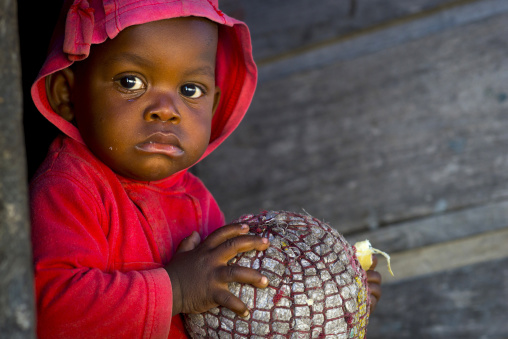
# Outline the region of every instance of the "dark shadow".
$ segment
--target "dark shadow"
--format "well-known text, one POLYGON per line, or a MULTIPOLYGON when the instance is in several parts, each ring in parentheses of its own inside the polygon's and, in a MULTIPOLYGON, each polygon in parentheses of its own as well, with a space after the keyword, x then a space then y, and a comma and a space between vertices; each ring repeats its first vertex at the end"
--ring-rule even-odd
POLYGON ((28 180, 32 177, 34 173, 45 157, 50 144, 59 131, 41 115, 37 110, 31 98, 30 91, 31 86, 37 75, 44 61, 52 32, 59 14, 60 8, 63 1, 38 1, 18 0, 18 19, 22 73, 23 107, 24 114, 23 120, 27 160, 27 168, 28 180))

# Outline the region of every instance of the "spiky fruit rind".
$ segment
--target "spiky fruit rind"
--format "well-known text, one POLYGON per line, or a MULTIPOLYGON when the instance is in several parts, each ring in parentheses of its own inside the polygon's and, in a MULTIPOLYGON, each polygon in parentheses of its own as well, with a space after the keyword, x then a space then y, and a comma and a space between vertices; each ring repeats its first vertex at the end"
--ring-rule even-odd
POLYGON ((311 216, 281 211, 272 211, 254 215, 247 215, 234 222, 249 224, 250 233, 269 238, 271 246, 264 252, 252 251, 240 254, 230 261, 231 265, 239 265, 256 269, 269 278, 269 286, 263 290, 245 284, 231 283, 228 289, 246 304, 250 311, 248 318, 239 317, 227 308, 218 307, 201 314, 190 314, 185 316, 186 325, 192 338, 345 338, 364 338, 368 321, 370 304, 366 275, 356 257, 354 248, 334 229, 311 216))

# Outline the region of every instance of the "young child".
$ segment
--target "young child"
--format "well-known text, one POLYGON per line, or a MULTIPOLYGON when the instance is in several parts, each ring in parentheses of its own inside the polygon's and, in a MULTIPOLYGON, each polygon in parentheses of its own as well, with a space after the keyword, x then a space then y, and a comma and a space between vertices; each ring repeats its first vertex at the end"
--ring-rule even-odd
MULTIPOLYGON (((186 170, 209 154, 229 136, 244 116, 254 93, 257 74, 251 53, 250 35, 245 24, 226 15, 219 10, 217 0, 76 0, 66 1, 53 37, 48 57, 32 88, 32 96, 40 112, 63 132, 53 143, 45 160, 34 177, 30 187, 39 338, 187 338, 179 314, 201 312, 222 304, 242 316, 249 314, 247 307, 227 290, 228 283, 234 281, 265 288, 268 280, 255 270, 226 265, 238 252, 267 249, 268 239, 244 235, 248 230, 244 225, 226 225, 218 205, 203 184, 186 170)), ((379 277, 371 272, 374 291, 380 282, 379 277)))

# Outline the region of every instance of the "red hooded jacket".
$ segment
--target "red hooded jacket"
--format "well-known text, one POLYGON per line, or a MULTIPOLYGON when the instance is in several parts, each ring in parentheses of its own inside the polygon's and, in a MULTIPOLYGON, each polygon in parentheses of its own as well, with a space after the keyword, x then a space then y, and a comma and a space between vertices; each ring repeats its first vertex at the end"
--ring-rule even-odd
POLYGON ((221 100, 213 119, 210 143, 202 158, 206 156, 228 137, 241 121, 251 101, 255 87, 257 72, 252 57, 249 32, 245 24, 227 16, 218 9, 216 0, 146 0, 78 0, 66 1, 52 41, 49 55, 32 89, 32 96, 41 113, 64 133, 52 143, 48 156, 34 177, 30 187, 32 223, 32 235, 38 315, 38 338, 185 338, 186 334, 179 316, 172 317, 172 292, 170 279, 163 267, 168 263, 182 239, 197 231, 203 238, 224 224, 224 217, 213 197, 200 180, 185 170, 158 182, 142 182, 120 177, 93 155, 85 145, 76 127, 59 116, 51 109, 46 96, 45 77, 87 57, 91 45, 111 39, 128 26, 163 19, 193 15, 207 18, 219 24, 219 37, 216 70, 216 82, 222 91, 221 100))

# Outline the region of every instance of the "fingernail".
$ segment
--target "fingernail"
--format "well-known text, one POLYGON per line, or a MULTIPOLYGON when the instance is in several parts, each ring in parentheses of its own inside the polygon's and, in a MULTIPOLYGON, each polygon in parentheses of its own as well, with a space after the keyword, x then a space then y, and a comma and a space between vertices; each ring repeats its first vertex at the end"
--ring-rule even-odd
POLYGON ((247 309, 242 315, 242 317, 247 317, 249 315, 249 311, 247 309))
POLYGON ((266 238, 262 238, 262 242, 265 244, 269 242, 270 241, 266 238))
POLYGON ((267 285, 268 284, 268 280, 267 277, 262 277, 261 282, 263 285, 267 285))
POLYGON ((247 224, 243 224, 241 227, 242 230, 246 230, 250 228, 249 227, 247 224))

